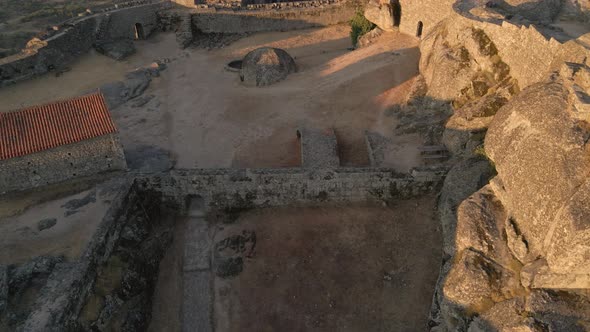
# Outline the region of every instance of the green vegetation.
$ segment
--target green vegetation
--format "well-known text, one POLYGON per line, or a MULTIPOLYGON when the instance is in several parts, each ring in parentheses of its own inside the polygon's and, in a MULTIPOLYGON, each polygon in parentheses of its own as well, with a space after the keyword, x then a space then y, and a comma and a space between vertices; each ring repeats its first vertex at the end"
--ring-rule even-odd
POLYGON ((361 10, 357 10, 354 17, 349 21, 351 27, 351 31, 350 33, 352 44, 356 47, 359 38, 370 31, 375 28, 375 24, 372 23, 365 18, 361 10))

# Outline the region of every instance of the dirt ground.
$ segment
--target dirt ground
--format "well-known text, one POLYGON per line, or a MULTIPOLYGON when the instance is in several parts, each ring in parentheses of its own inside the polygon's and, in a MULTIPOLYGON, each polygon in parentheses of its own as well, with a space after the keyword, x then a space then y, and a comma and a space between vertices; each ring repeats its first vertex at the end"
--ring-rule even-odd
POLYGON ((78 190, 72 186, 66 191, 62 188, 52 187, 43 192, 37 193, 30 193, 23 197, 5 197, 0 200, 0 264, 18 264, 41 255, 62 256, 70 260, 74 260, 80 257, 109 208, 118 188, 117 179, 100 184, 92 189, 78 190), (39 227, 40 221, 54 218, 54 225, 45 229, 39 227))
POLYGON ((49 75, 0 90, 0 112, 25 106, 78 95, 99 87, 103 83, 122 79, 126 71, 149 64, 157 59, 169 59, 168 69, 155 79, 144 95, 154 95, 153 99, 143 107, 133 108, 130 102, 112 111, 126 151, 133 151, 146 146, 168 152, 177 168, 236 167, 295 167, 299 164, 295 130, 299 126, 323 128, 332 127, 337 132, 342 166, 365 166, 369 163, 364 136, 366 130, 378 132, 392 141, 383 166, 391 166, 403 171, 420 164, 418 148, 422 143, 418 135, 397 135, 394 131, 396 119, 386 116, 388 107, 403 101, 418 70, 419 52, 415 38, 397 33, 386 33, 375 44, 350 52, 349 26, 341 26, 286 32, 272 32, 255 34, 242 39, 223 49, 206 50, 197 48, 179 50, 173 34, 161 33, 137 44, 138 53, 120 63, 94 53, 88 54, 72 65, 72 70, 59 77, 49 75), (237 74, 224 69, 225 63, 242 58, 247 52, 261 46, 284 47, 295 59, 300 71, 277 84, 266 88, 246 87, 241 84, 237 74))
POLYGON ((299 208, 294 207, 255 210, 242 214, 234 225, 222 225, 215 237, 217 243, 225 238, 248 231, 256 234, 254 252, 244 256, 243 271, 233 278, 215 277, 215 310, 214 319, 217 331, 425 331, 434 287, 439 271, 441 240, 437 222, 433 215, 435 200, 432 196, 416 200, 399 201, 392 207, 362 206, 331 206, 299 208))

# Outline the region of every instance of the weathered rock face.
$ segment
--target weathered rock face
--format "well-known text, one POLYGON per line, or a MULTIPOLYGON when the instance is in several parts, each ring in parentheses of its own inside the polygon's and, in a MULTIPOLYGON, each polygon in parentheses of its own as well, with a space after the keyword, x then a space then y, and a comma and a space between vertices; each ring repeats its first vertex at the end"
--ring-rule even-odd
POLYGON ((357 42, 356 48, 361 48, 369 45, 375 41, 382 35, 383 31, 383 30, 377 27, 365 34, 360 37, 357 42))
POLYGON ((242 63, 242 68, 240 72, 240 77, 243 82, 248 85, 265 86, 275 83, 284 79, 290 74, 296 72, 296 65, 292 57, 285 50, 274 48, 264 47, 252 51, 245 56, 242 63))
POLYGON ((449 171, 443 185, 438 204, 439 217, 443 231, 443 247, 445 255, 452 256, 456 250, 456 238, 460 235, 457 229, 457 209, 460 204, 471 195, 486 184, 488 180, 493 174, 493 170, 488 161, 480 158, 472 158, 458 163, 449 171))
POLYGON ((152 79, 152 78, 160 76, 160 71, 165 69, 166 65, 160 62, 156 62, 148 67, 135 70, 131 72, 127 73, 124 81, 118 81, 102 85, 99 89, 104 96, 108 106, 112 110, 123 104, 131 99, 135 98, 143 94, 148 87, 152 79))
MULTIPOLYGON (((525 263, 544 253, 549 245, 558 239, 571 238, 567 229, 583 231, 585 229, 583 219, 577 219, 587 214, 590 207, 576 201, 585 198, 582 185, 587 181, 590 156, 586 143, 590 134, 568 111, 568 91, 560 82, 532 85, 516 97, 498 112, 490 126, 485 142, 486 151, 495 164, 504 189, 503 201, 510 211, 512 216, 514 227, 527 243, 528 257, 518 257, 525 263)), ((567 250, 557 248, 553 251, 567 250)))
MULTIPOLYGON (((433 320, 439 331, 586 331, 590 325, 587 318, 590 302, 587 292, 555 291, 550 289, 588 288, 587 276, 590 271, 590 229, 587 225, 590 218, 590 183, 588 179, 590 156, 586 143, 590 138, 589 126, 577 119, 571 108, 572 90, 559 76, 554 76, 551 80, 531 86, 503 104, 492 118, 485 140, 485 151, 496 166, 498 174, 490 183, 465 199, 469 187, 475 190, 478 186, 457 186, 456 183, 476 183, 479 178, 476 174, 463 171, 459 164, 448 173, 439 203, 439 212, 444 234, 446 260, 433 306, 433 320)), ((463 120, 469 120, 469 114, 461 116, 463 120)), ((486 101, 485 97, 479 99, 478 104, 486 101)))
POLYGON ((455 108, 459 108, 470 100, 475 100, 487 94, 497 86, 508 86, 510 79, 510 68, 502 60, 494 43, 483 30, 449 20, 443 20, 429 34, 424 37, 420 47, 422 56, 420 62, 420 71, 423 76, 428 87, 428 96, 438 99, 455 101, 455 108))
POLYGON ((372 0, 366 5, 364 14, 365 18, 376 25, 381 29, 385 31, 395 31, 395 25, 392 8, 390 4, 383 4, 378 1, 372 0))
POLYGON ((558 15, 562 5, 562 1, 558 0, 497 0, 499 1, 494 1, 499 7, 513 14, 521 15, 526 18, 533 21, 550 22, 558 15))

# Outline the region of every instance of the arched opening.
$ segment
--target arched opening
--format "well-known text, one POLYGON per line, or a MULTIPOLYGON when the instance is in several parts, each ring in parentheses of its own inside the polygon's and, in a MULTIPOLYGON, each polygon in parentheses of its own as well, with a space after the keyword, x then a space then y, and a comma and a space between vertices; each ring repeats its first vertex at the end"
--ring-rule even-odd
POLYGON ((419 21, 417 26, 417 30, 416 35, 417 37, 421 37, 422 36, 423 28, 423 22, 421 21, 419 21))
POLYGON ((401 11, 401 5, 398 0, 393 0, 391 3, 391 13, 393 17, 394 26, 395 26, 399 27, 400 25, 402 12, 401 11))
POLYGON ((142 24, 138 23, 137 22, 134 26, 135 34, 135 39, 137 40, 141 40, 145 39, 144 31, 143 28, 142 24))

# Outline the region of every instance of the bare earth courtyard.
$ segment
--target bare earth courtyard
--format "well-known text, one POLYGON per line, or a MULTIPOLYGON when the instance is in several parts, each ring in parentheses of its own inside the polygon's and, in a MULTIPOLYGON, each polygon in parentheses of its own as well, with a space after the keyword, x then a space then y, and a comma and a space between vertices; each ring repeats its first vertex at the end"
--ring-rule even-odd
MULTIPOLYGON (((23 100, 38 103, 79 95, 110 81, 122 78, 127 70, 147 65, 155 59, 169 58, 171 62, 161 77, 155 79, 144 94, 155 96, 145 106, 136 109, 129 103, 113 111, 125 151, 132 151, 148 146, 169 152, 176 168, 239 167, 271 167, 294 166, 296 130, 299 126, 334 127, 340 145, 343 165, 365 166, 369 163, 364 140, 365 130, 375 130, 385 136, 392 136, 396 120, 383 115, 386 109, 403 101, 417 71, 419 53, 415 38, 400 34, 387 33, 379 42, 353 52, 347 50, 350 46, 349 27, 343 25, 302 31, 261 33, 246 37, 224 48, 209 51, 200 49, 179 50, 173 34, 159 34, 141 44, 137 54, 120 63, 98 55, 86 55, 59 78, 49 76, 0 90, 1 110, 6 111, 20 107, 23 100), (263 89, 245 87, 240 84, 238 75, 223 69, 228 62, 241 58, 248 52, 262 45, 283 48, 296 59, 299 71, 287 80, 263 89)), ((419 136, 394 137, 396 143, 385 165, 405 171, 418 163, 419 136)))
MULTIPOLYGON (((275 208, 248 211, 242 214, 231 224, 213 224, 210 232, 219 260, 234 256, 243 259, 243 269, 230 276, 216 270, 214 280, 214 315, 215 331, 426 331, 432 290, 437 278, 441 238, 434 216, 434 197, 424 197, 417 200, 401 201, 388 208, 370 205, 275 208), (228 240, 235 243, 226 247, 228 240)), ((150 329, 156 331, 180 329, 178 311, 169 308, 180 308, 182 301, 182 241, 179 240, 167 253, 160 267, 160 280, 155 292, 154 313, 150 329)), ((187 233, 180 222, 176 234, 187 233)))
MULTIPOLYGON (((148 96, 144 105, 137 107, 132 100, 112 111, 130 167, 143 171, 161 171, 170 168, 255 168, 298 167, 302 164, 296 130, 301 127, 334 128, 338 141, 342 166, 370 166, 364 133, 369 130, 378 132, 393 141, 383 163, 402 172, 420 164, 418 147, 423 144, 418 134, 395 134, 396 119, 385 113, 391 106, 403 102, 417 72, 419 53, 415 39, 399 33, 386 33, 370 46, 350 52, 349 27, 342 25, 300 31, 259 33, 245 37, 222 49, 178 48, 173 34, 161 33, 137 43, 138 53, 118 63, 94 52, 83 56, 59 77, 49 75, 0 90, 1 111, 77 96, 112 81, 123 79, 125 73, 159 59, 166 59, 167 69, 154 79, 142 96, 148 96), (263 45, 285 49, 297 60, 298 72, 285 81, 264 89, 243 87, 237 74, 223 68, 228 63, 263 45)), ((391 207, 371 206, 276 208, 245 212, 232 224, 210 224, 211 241, 216 242, 244 231, 253 232, 257 235, 255 253, 245 259, 243 271, 235 276, 215 277, 214 325, 217 331, 310 331, 382 331, 405 329, 420 331, 425 329, 440 256, 440 235, 434 216, 434 197, 424 197, 416 200, 400 201, 391 207)), ((56 187, 43 194, 17 197, 0 202, 3 217, 0 227, 2 236, 0 264, 21 263, 40 255, 65 256, 66 260, 78 258, 114 198, 112 193, 117 184, 111 181, 77 194, 80 189, 56 187), (56 221, 57 226, 47 230, 36 229, 38 221, 48 217, 56 221)), ((181 330, 183 237, 185 222, 176 221, 173 244, 164 257, 154 295, 151 331, 181 330)))
POLYGON ((0 332, 172 331, 193 332, 335 331, 522 332, 590 332, 590 2, 575 0, 53 0, 0 0, 0 332))

